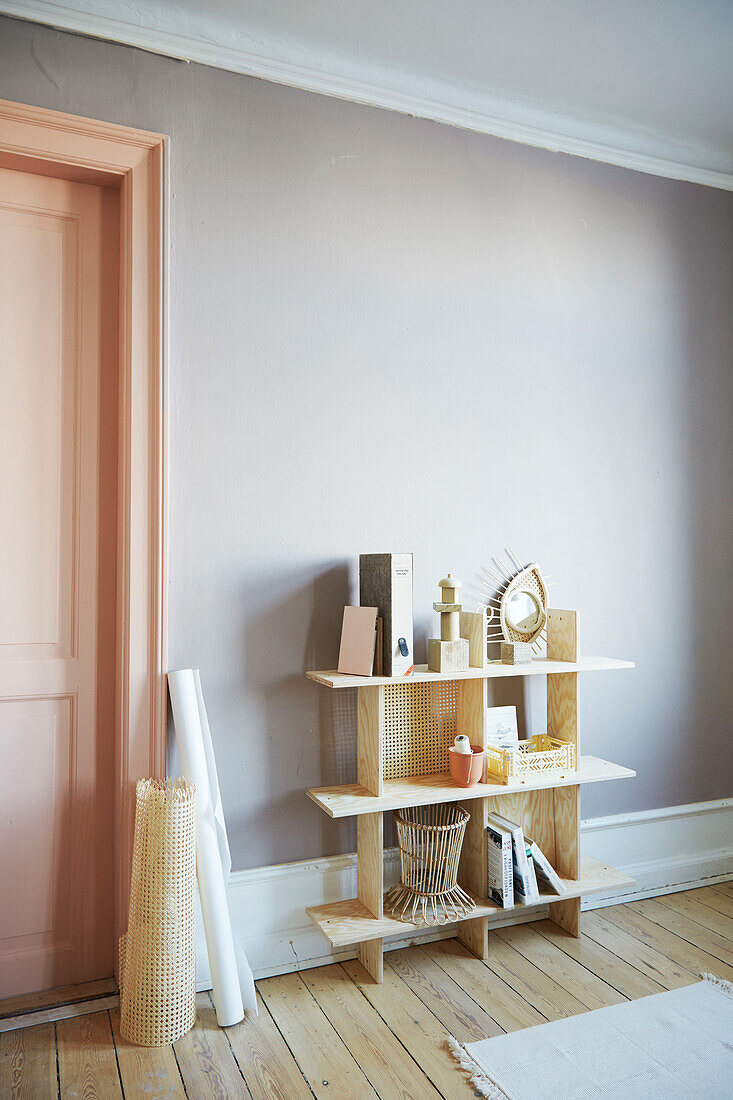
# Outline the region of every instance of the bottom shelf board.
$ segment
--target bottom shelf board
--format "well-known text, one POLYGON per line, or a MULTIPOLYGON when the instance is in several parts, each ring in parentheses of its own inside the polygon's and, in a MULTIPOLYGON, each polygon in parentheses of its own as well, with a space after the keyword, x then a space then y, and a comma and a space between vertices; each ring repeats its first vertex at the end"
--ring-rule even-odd
MULTIPOLYGON (((376 919, 358 898, 308 908, 305 912, 334 947, 340 947, 377 938, 409 934, 437 926, 418 925, 402 921, 391 916, 376 919)), ((585 857, 581 865, 581 878, 577 880, 564 879, 569 890, 563 895, 543 894, 531 908, 607 890, 619 886, 632 884, 633 880, 623 873, 591 857, 585 857)), ((466 920, 510 911, 472 895, 477 907, 466 920)), ((454 921, 447 924, 460 923, 454 921)))

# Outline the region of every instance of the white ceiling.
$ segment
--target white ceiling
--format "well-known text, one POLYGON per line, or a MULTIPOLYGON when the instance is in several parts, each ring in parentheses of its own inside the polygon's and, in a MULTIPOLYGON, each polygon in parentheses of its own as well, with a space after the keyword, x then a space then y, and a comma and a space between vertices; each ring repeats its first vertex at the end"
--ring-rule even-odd
POLYGON ((393 0, 68 0, 0 0, 0 11, 281 82, 381 106, 662 174, 733 188, 733 0, 393 0))

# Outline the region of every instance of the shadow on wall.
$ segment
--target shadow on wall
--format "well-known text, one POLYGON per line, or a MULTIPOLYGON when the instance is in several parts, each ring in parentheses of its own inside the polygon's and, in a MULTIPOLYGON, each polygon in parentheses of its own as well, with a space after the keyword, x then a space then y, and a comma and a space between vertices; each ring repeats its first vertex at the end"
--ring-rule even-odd
POLYGON ((733 615, 733 378, 733 218, 728 194, 710 189, 703 193, 686 219, 677 219, 672 234, 679 257, 677 267, 685 276, 680 308, 685 368, 685 421, 681 426, 679 443, 687 466, 687 575, 679 578, 679 591, 672 597, 679 601, 680 622, 687 623, 692 670, 689 682, 688 720, 684 725, 684 769, 694 788, 711 792, 709 797, 728 797, 733 780, 733 761, 729 748, 733 695, 733 679, 727 671, 733 615), (691 257, 704 256, 706 263, 692 264, 691 257))
MULTIPOLYGON (((261 698, 256 735, 267 747, 268 766, 259 777, 259 783, 273 787, 264 800, 272 826, 282 828, 283 813, 295 828, 300 812, 314 816, 322 831, 322 852, 328 854, 354 850, 356 833, 352 820, 331 820, 305 797, 303 787, 355 782, 356 776, 356 691, 331 691, 305 680, 306 670, 336 668, 343 608, 349 601, 349 567, 343 562, 326 568, 308 584, 297 586, 276 606, 271 606, 247 622, 244 638, 244 664, 250 689, 256 686, 261 698), (281 779, 274 790, 273 776, 289 775, 292 788, 303 800, 294 818, 291 794, 283 790, 281 779), (317 731, 304 729, 303 714, 313 710, 314 701, 317 714, 317 731), (304 649, 300 630, 288 629, 288 623, 298 624, 309 623, 304 649), (301 671, 272 678, 272 668, 293 668, 301 671), (310 743, 314 731, 317 737, 318 768, 314 771, 315 746, 310 743), (300 776, 300 763, 313 778, 307 784, 300 776), (296 731, 301 730, 300 746, 295 740, 296 731), (300 761, 293 766, 294 750, 300 761)), ((275 587, 258 580, 259 591, 273 591, 275 587)), ((277 588, 283 589, 281 572, 277 578, 277 588)))

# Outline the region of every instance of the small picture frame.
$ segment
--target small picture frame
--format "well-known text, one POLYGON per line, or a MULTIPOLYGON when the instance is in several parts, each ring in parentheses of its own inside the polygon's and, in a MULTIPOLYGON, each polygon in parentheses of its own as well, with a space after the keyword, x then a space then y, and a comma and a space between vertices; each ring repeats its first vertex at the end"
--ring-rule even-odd
POLYGON ((503 706, 499 707, 487 708, 486 717, 487 743, 494 747, 505 749, 515 748, 518 744, 518 730, 516 706, 503 706))

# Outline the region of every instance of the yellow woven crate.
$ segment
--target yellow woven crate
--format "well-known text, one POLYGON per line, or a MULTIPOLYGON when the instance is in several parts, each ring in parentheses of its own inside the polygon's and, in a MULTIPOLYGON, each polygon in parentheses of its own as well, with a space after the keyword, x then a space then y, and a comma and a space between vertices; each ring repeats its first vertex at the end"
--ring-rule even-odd
POLYGON ((502 749, 488 745, 486 750, 487 782, 501 784, 521 784, 542 774, 560 777, 576 769, 576 757, 575 746, 544 734, 538 734, 525 741, 520 741, 516 748, 502 749))

